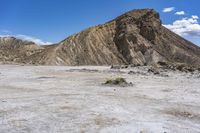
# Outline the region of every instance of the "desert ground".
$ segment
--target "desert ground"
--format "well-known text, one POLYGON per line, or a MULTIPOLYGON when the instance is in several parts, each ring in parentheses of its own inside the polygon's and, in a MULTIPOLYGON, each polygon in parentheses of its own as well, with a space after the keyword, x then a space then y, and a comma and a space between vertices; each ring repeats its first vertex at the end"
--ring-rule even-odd
POLYGON ((112 69, 108 66, 84 66, 78 67, 56 66, 32 66, 10 65, 0 65, 0 133, 88 133, 174 133, 200 133, 200 72, 189 73, 167 70, 162 70, 160 74, 155 74, 147 72, 148 67, 138 67, 122 69, 112 69), (117 77, 122 77, 133 84, 129 86, 105 85, 106 80, 117 77))

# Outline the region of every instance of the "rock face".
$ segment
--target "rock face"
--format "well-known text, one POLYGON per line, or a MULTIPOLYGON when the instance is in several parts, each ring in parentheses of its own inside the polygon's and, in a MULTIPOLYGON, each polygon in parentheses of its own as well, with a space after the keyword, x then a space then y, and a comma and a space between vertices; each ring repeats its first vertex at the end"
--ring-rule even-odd
POLYGON ((18 43, 12 43, 12 41, 5 42, 2 38, 0 43, 1 49, 1 61, 13 61, 21 63, 25 63, 47 65, 114 65, 123 64, 146 65, 151 65, 156 64, 160 62, 183 63, 188 65, 199 66, 200 64, 200 48, 197 46, 186 40, 162 26, 162 24, 158 13, 152 9, 143 9, 139 10, 134 10, 126 13, 122 15, 111 21, 104 24, 89 28, 62 41, 60 43, 49 46, 39 46, 32 43, 28 42, 16 49, 21 42, 20 40, 17 40, 18 43), (4 48, 7 47, 7 43, 12 46, 9 51, 6 51, 9 54, 4 54, 4 48), (10 51, 14 51, 12 58, 8 57, 10 52, 10 51), (23 57, 25 53, 26 57, 23 57))
POLYGON ((28 62, 24 62, 24 59, 33 54, 35 54, 39 52, 44 49, 38 45, 32 42, 24 41, 17 39, 13 37, 1 37, 0 40, 0 62, 5 63, 9 63, 13 62, 20 63, 30 63, 28 62))

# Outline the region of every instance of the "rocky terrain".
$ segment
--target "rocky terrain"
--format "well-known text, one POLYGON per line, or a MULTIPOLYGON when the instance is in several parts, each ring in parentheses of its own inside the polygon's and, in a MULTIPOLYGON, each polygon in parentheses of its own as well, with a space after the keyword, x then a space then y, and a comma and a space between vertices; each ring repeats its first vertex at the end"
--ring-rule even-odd
POLYGON ((30 42, 26 42, 13 38, 0 38, 0 62, 5 63, 11 62, 20 63, 42 65, 113 65, 122 64, 145 65, 155 65, 159 62, 181 63, 192 66, 200 66, 200 49, 199 47, 184 39, 162 26, 162 24, 158 13, 151 9, 143 9, 139 10, 134 10, 126 13, 107 23, 89 28, 81 32, 71 36, 57 44, 49 46, 40 46, 30 42))
POLYGON ((0 65, 0 133, 64 133, 68 132, 73 133, 124 133, 200 133, 200 73, 197 71, 191 72, 181 72, 177 70, 173 71, 168 69, 157 69, 158 72, 155 72, 152 67, 147 66, 143 67, 131 67, 118 69, 102 66, 83 66, 79 67, 49 66, 32 66, 0 65), (131 83, 131 85, 124 85, 124 83, 131 83), (113 82, 114 85, 109 84, 113 82))
POLYGON ((25 58, 33 54, 40 52, 43 48, 32 42, 24 41, 17 39, 13 37, 0 37, 0 61, 3 63, 10 63, 14 62, 23 63, 29 63, 27 62, 23 62, 25 58))
POLYGON ((56 44, 44 46, 12 37, 0 37, 0 44, 0 133, 19 133, 23 132, 34 133, 53 133, 57 132, 62 133, 70 132, 75 133, 94 133, 98 132, 105 133, 193 133, 200 133, 200 48, 167 29, 163 27, 158 13, 151 9, 142 9, 128 12, 107 23, 89 28, 69 37, 66 39, 56 44))

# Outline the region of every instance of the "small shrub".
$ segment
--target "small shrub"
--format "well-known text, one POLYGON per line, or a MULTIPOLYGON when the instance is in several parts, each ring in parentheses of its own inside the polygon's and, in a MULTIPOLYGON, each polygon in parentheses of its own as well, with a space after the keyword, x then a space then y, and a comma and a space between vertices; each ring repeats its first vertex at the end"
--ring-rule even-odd
POLYGON ((105 84, 107 84, 118 85, 123 83, 127 83, 125 79, 123 78, 118 77, 120 78, 110 79, 105 82, 105 84))
POLYGON ((119 78, 109 79, 103 84, 108 85, 115 85, 118 86, 116 85, 121 86, 125 86, 132 85, 132 83, 128 83, 124 78, 118 77, 119 78))

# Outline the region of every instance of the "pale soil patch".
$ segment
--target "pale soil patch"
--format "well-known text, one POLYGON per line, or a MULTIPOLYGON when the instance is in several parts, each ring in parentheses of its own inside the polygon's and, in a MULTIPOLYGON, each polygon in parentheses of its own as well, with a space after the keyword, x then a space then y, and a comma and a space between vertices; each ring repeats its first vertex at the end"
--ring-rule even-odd
POLYGON ((15 132, 43 133, 68 132, 76 133, 83 132, 88 132, 92 133, 99 132, 108 133, 106 132, 129 133, 131 132, 136 133, 142 132, 147 133, 200 133, 200 82, 199 73, 195 74, 165 71, 159 75, 155 75, 147 72, 149 68, 131 68, 119 70, 110 70, 110 67, 90 66, 75 67, 33 66, 18 66, 0 65, 0 133, 15 132), (102 84, 108 79, 112 79, 116 77, 120 77, 125 78, 127 82, 133 83, 133 86, 119 87, 121 86, 106 86, 102 84))

